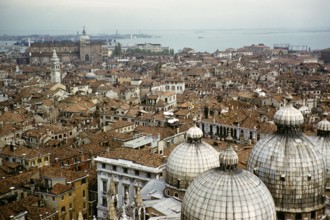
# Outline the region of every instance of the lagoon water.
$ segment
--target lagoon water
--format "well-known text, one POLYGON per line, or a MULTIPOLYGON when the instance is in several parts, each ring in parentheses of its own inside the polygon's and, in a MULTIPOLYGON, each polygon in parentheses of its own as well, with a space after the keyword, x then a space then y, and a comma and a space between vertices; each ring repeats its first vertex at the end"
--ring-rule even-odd
MULTIPOLYGON (((212 53, 218 50, 224 50, 228 48, 238 48, 249 45, 262 43, 272 48, 274 44, 306 45, 312 50, 330 48, 330 27, 328 28, 288 29, 276 29, 272 28, 264 29, 224 29, 202 30, 142 30, 138 31, 134 30, 119 30, 119 34, 129 34, 140 33, 159 36, 159 38, 142 38, 122 39, 117 41, 123 44, 148 43, 160 43, 162 46, 172 48, 177 52, 186 47, 202 52, 206 51, 212 53)), ((62 34, 54 30, 49 34, 53 35, 62 34)), ((114 34, 115 30, 111 30, 106 34, 114 34)), ((4 46, 5 42, 0 42, 0 46, 4 46)), ((87 33, 92 35, 92 33, 87 33)))
POLYGON ((230 29, 208 30, 164 30, 158 31, 154 30, 146 31, 142 33, 161 36, 158 38, 137 38, 121 40, 117 40, 122 44, 138 43, 159 43, 163 46, 167 46, 174 49, 176 52, 186 47, 202 52, 206 51, 211 53, 217 50, 223 50, 229 48, 237 48, 249 45, 262 43, 272 48, 274 44, 282 44, 284 43, 292 45, 307 45, 312 50, 330 48, 330 28, 326 29, 301 29, 297 30, 289 29, 230 29))

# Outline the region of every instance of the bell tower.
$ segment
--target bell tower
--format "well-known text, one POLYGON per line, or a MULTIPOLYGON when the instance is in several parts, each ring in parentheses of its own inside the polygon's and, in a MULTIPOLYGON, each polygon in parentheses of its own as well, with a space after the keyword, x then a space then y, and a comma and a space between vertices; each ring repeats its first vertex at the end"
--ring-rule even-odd
POLYGON ((56 50, 54 50, 53 53, 53 55, 51 59, 51 82, 61 83, 61 77, 60 66, 60 62, 58 57, 56 53, 56 50))

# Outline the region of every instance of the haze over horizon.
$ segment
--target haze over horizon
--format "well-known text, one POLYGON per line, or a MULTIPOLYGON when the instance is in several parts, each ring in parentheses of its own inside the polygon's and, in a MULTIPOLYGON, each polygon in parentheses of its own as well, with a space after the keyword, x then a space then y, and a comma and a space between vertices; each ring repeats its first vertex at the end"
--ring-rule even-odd
POLYGON ((330 29, 329 16, 330 0, 268 0, 264 1, 256 0, 210 0, 200 1, 194 0, 190 1, 178 0, 141 0, 137 1, 127 0, 116 1, 110 0, 98 0, 94 1, 86 0, 59 0, 55 1, 45 0, 31 0, 27 1, 21 0, 0 0, 0 35, 43 34, 74 34, 81 31, 85 25, 88 34, 112 33, 116 30, 125 31, 164 30, 176 30, 233 29, 249 29, 268 28, 301 29, 311 28, 330 29))

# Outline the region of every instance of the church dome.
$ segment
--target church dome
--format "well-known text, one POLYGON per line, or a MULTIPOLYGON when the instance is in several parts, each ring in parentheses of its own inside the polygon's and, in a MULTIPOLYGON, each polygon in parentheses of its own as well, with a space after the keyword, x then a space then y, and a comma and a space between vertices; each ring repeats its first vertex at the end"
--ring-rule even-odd
POLYGON ((89 72, 85 74, 84 78, 87 80, 92 80, 96 79, 96 77, 95 73, 91 72, 89 72))
POLYGON ((282 215, 286 215, 286 213, 295 213, 300 216, 303 213, 321 212, 324 207, 324 200, 323 196, 325 192, 325 163, 323 158, 314 145, 301 131, 301 126, 303 122, 303 118, 300 112, 293 108, 289 98, 287 105, 278 111, 275 115, 277 117, 275 122, 277 126, 277 132, 262 139, 256 143, 249 156, 247 164, 247 169, 255 174, 265 183, 272 195, 276 206, 276 210, 282 215))
POLYGON ((323 120, 320 121, 317 125, 317 130, 320 131, 326 131, 324 132, 328 131, 329 133, 330 129, 330 123, 327 119, 328 113, 324 112, 326 113, 323 113, 323 118, 324 116, 323 120))
MULTIPOLYGON (((228 147, 222 152, 221 152, 219 156, 220 162, 221 165, 230 166, 236 166, 238 163, 238 156, 236 152, 230 147, 228 147)), ((233 140, 230 134, 227 138, 227 141, 231 141, 233 140)))
POLYGON ((89 41, 89 39, 90 39, 88 35, 81 35, 80 38, 81 41, 89 41))
POLYGON ((287 102, 285 106, 276 112, 274 116, 274 121, 277 126, 299 126, 303 124, 304 120, 302 113, 297 109, 293 107, 291 102, 292 98, 291 94, 286 97, 287 102))
POLYGON ((324 118, 317 125, 317 135, 313 137, 311 137, 311 141, 312 140, 322 156, 324 157, 326 163, 327 179, 327 188, 330 188, 330 123, 327 119, 328 114, 324 112, 323 116, 324 118))
MULTIPOLYGON (((198 127, 197 126, 195 122, 194 121, 194 126, 190 128, 187 132, 187 138, 195 139, 199 139, 203 137, 203 131, 198 127)), ((194 120, 196 120, 195 118, 194 120)))
POLYGON ((86 42, 87 43, 89 41, 90 37, 86 34, 85 27, 83 27, 82 35, 80 37, 80 41, 82 42, 86 42))
POLYGON ((194 122, 194 126, 188 130, 187 135, 187 141, 180 144, 174 149, 168 158, 166 165, 166 183, 177 188, 186 189, 196 176, 197 177, 201 173, 211 168, 218 166, 219 161, 218 156, 218 152, 210 145, 200 140, 202 139, 203 133, 196 125, 194 122))
POLYGON ((220 166, 207 171, 198 176, 191 184, 187 190, 182 203, 181 214, 181 220, 201 219, 222 219, 224 220, 229 219, 233 220, 237 219, 256 220, 261 220, 265 219, 270 220, 275 220, 276 216, 275 205, 271 195, 267 188, 260 179, 248 171, 239 169, 237 168, 238 158, 236 153, 230 145, 224 151, 220 153, 220 166))

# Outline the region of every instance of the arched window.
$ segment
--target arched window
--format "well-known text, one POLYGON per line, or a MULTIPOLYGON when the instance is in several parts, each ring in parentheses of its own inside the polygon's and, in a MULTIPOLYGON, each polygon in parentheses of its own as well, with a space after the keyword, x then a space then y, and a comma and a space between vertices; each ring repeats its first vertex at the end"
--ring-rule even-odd
POLYGON ((87 62, 91 61, 88 59, 90 59, 88 54, 86 54, 85 57, 85 61, 87 62))
POLYGON ((278 212, 277 215, 278 220, 285 220, 285 214, 282 212, 278 212))
POLYGON ((302 220, 302 214, 301 213, 297 213, 295 219, 298 220, 302 220))
POLYGON ((313 211, 311 213, 311 219, 315 219, 316 215, 316 213, 317 212, 313 211))

